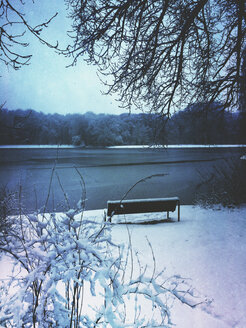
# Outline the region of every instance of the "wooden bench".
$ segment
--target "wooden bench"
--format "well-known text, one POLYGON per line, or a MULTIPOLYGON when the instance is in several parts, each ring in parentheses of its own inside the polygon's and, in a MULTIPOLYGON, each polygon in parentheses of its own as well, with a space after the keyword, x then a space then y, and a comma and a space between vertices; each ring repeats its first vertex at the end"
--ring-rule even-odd
POLYGON ((124 200, 110 201, 107 202, 107 215, 110 222, 113 215, 128 214, 140 213, 157 212, 167 212, 167 219, 169 219, 169 212, 175 212, 177 204, 178 206, 178 221, 180 221, 180 201, 178 197, 172 197, 168 198, 164 198, 142 199, 124 200))

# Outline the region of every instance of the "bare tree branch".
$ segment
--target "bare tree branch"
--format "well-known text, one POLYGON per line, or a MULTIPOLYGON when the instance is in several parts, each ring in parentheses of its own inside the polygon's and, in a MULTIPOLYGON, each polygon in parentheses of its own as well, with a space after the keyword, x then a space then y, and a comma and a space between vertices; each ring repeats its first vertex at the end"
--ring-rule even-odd
POLYGON ((91 64, 97 65, 102 79, 110 94, 117 94, 122 106, 130 110, 132 106, 145 110, 157 112, 169 116, 173 111, 191 103, 204 101, 209 102, 220 101, 226 107, 238 107, 239 103, 238 91, 240 82, 242 87, 242 62, 243 52, 246 47, 245 39, 246 35, 245 4, 244 0, 194 0, 190 1, 182 0, 141 0, 137 1, 129 0, 100 0, 96 1, 88 0, 66 0, 70 10, 70 16, 73 20, 71 36, 74 42, 65 54, 73 57, 73 65, 83 56, 91 64))
POLYGON ((49 25, 58 14, 57 12, 50 18, 46 21, 39 24, 35 26, 30 25, 24 15, 20 10, 20 6, 27 6, 27 3, 25 3, 21 0, 14 1, 12 0, 0 0, 0 61, 4 63, 5 65, 10 66, 16 70, 20 69, 21 67, 29 64, 32 54, 27 54, 22 52, 21 48, 27 48, 30 43, 23 41, 27 31, 29 32, 42 43, 51 48, 58 49, 58 42, 54 45, 50 43, 41 36, 42 31, 49 25))

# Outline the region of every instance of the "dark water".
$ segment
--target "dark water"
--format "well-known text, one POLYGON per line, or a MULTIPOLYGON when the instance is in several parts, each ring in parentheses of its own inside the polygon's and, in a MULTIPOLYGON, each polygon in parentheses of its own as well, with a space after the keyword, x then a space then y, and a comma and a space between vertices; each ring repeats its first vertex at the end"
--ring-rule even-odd
POLYGON ((75 207, 80 198, 86 194, 86 209, 97 209, 106 207, 107 200, 121 199, 133 185, 138 183, 129 193, 126 198, 146 198, 179 196, 182 204, 193 204, 198 192, 197 187, 201 181, 201 173, 203 177, 216 168, 223 166, 227 162, 232 160, 240 162, 240 157, 244 151, 240 148, 166 149, 76 149, 0 149, 0 185, 6 186, 11 190, 21 191, 22 203, 27 212, 38 209, 47 204, 47 210, 56 211, 65 210, 67 198, 71 207, 75 207), (136 182, 151 175, 158 175, 140 183, 136 182), (85 184, 86 191, 83 187, 83 180, 85 184))

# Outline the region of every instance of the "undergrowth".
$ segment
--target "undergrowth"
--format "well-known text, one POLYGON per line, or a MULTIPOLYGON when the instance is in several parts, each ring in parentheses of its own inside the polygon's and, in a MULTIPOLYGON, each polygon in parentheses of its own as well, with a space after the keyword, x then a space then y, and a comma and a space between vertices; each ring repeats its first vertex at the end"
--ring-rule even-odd
POLYGON ((239 163, 238 160, 232 159, 225 159, 222 164, 214 166, 211 172, 198 171, 201 181, 197 187, 195 203, 207 207, 212 206, 216 204, 220 204, 225 207, 234 207, 246 202, 246 161, 242 159, 239 163))
MULTIPOLYGON (((112 239, 111 232, 112 226, 103 216, 99 222, 85 220, 84 213, 86 192, 83 177, 76 168, 82 189, 80 201, 75 209, 71 208, 67 197, 64 192, 64 199, 67 209, 63 214, 41 212, 29 214, 25 214, 19 202, 19 214, 8 217, 11 227, 7 234, 5 229, 0 231, 1 244, 0 249, 12 266, 12 272, 10 276, 0 281, 0 326, 5 328, 22 327, 42 328, 117 327, 168 327, 172 325, 171 309, 174 301, 180 302, 193 308, 201 304, 208 305, 207 301, 198 294, 192 287, 189 280, 176 275, 167 278, 164 271, 157 272, 154 252, 148 239, 146 245, 152 255, 152 269, 133 251, 130 233, 127 245, 119 245, 112 239)), ((53 168, 51 180, 55 172, 53 168)), ((45 209, 49 196, 43 208, 45 209)))

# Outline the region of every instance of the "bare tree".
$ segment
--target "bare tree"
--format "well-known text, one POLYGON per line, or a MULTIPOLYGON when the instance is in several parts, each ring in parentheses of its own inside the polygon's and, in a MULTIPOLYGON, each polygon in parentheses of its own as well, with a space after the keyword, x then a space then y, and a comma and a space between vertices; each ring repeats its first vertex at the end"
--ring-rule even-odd
POLYGON ((47 28, 49 24, 57 15, 57 12, 50 18, 46 21, 39 24, 35 26, 30 25, 23 11, 27 8, 29 3, 35 0, 28 0, 24 2, 23 0, 0 0, 0 61, 5 64, 17 70, 24 65, 28 65, 32 56, 31 54, 26 54, 23 48, 28 47, 29 43, 25 39, 25 35, 27 31, 29 32, 42 43, 52 48, 58 49, 58 44, 53 45, 48 42, 42 38, 41 34, 43 29, 47 28))
POLYGON ((171 111, 180 108, 180 104, 184 105, 200 101, 210 103, 217 101, 223 102, 224 108, 238 107, 240 94, 245 96, 245 90, 238 91, 242 86, 243 72, 242 55, 245 48, 246 15, 245 0, 98 0, 66 0, 70 10, 70 15, 73 20, 71 35, 73 39, 73 44, 70 48, 68 54, 73 56, 73 65, 83 55, 90 64, 98 65, 101 78, 108 87, 108 93, 117 93, 123 106, 129 109, 134 105, 141 109, 153 111, 169 116, 171 111))
MULTIPOLYGON (((11 67, 16 70, 20 69, 23 66, 29 65, 32 55, 33 54, 28 53, 23 49, 28 47, 29 43, 25 41, 27 32, 28 32, 42 43, 51 48, 58 50, 58 43, 53 45, 42 37, 42 32, 58 14, 57 12, 46 21, 40 23, 34 26, 29 23, 25 15, 25 10, 26 12, 30 2, 34 3, 34 0, 28 0, 24 2, 23 0, 0 0, 0 63, 11 67)), ((27 117, 31 114, 31 110, 26 117, 22 117, 16 116, 11 124, 12 125, 7 125, 2 122, 2 116, 5 104, 6 103, 0 104, 0 129, 1 131, 0 136, 13 132, 13 130, 22 128, 22 124, 27 117)))

